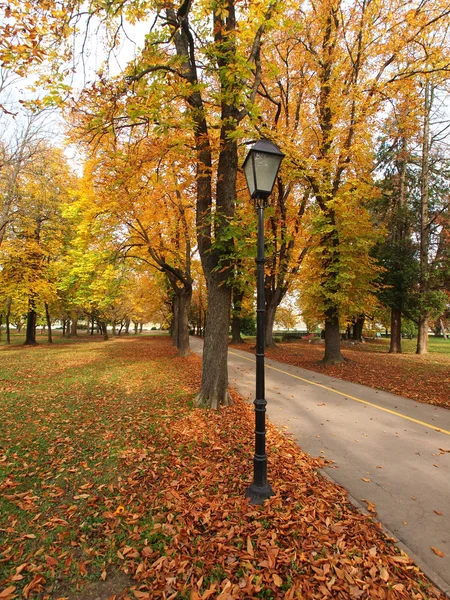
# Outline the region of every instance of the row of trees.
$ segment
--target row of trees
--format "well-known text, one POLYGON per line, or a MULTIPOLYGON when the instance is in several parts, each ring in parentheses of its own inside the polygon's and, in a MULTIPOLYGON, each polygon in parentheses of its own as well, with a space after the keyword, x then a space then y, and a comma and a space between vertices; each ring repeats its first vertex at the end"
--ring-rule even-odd
MULTIPOLYGON (((182 355, 188 351, 188 317, 193 291, 197 285, 196 314, 205 308, 193 259, 198 251, 207 290, 207 304, 202 384, 197 403, 213 407, 229 404, 226 358, 231 308, 233 331, 238 331, 240 314, 252 302, 254 218, 239 168, 250 140, 268 136, 287 153, 268 213, 266 283, 267 337, 269 344, 276 310, 288 291, 299 290, 304 317, 325 323, 325 363, 341 362, 340 330, 347 322, 358 326, 383 303, 392 310, 392 351, 400 351, 401 314, 417 320, 419 327, 418 352, 425 352, 429 318, 444 308, 444 291, 448 289, 448 153, 445 145, 446 123, 436 123, 437 103, 447 92, 449 65, 448 3, 437 0, 407 3, 383 0, 299 2, 218 0, 180 3, 99 1, 55 0, 35 9, 10 1, 5 9, 0 55, 6 68, 21 73, 48 60, 53 76, 41 77, 49 95, 36 106, 61 98, 72 139, 87 155, 81 193, 70 209, 78 212, 77 239, 86 238, 79 275, 89 271, 88 257, 121 257, 161 274, 173 300, 173 337, 182 355), (110 75, 107 61, 93 84, 84 86, 80 94, 68 93, 67 60, 78 46, 83 47, 94 25, 113 49, 128 23, 149 22, 143 45, 119 75, 110 75)), ((76 264, 73 248, 69 263, 76 264)))

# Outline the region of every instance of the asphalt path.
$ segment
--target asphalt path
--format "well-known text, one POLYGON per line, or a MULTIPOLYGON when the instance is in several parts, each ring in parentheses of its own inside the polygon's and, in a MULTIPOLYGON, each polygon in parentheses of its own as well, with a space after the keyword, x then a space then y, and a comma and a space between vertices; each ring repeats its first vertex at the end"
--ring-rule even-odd
MULTIPOLYGON (((379 520, 430 579, 450 596, 450 411, 363 386, 271 360, 265 359, 265 372, 267 415, 272 423, 286 430, 306 453, 333 461, 331 466, 323 469, 326 474, 348 491, 352 499, 361 506, 375 510, 379 520), (432 548, 445 555, 440 557, 432 548)), ((255 359, 253 355, 233 349, 228 350, 229 384, 249 401, 253 401, 255 391, 255 359)), ((194 352, 202 354, 202 341, 191 337, 191 347, 194 352)))

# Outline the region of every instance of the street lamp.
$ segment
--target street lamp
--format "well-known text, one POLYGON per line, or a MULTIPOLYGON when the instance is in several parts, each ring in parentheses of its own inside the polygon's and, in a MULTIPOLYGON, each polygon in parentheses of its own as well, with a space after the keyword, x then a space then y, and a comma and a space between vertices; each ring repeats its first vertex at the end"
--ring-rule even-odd
POLYGON ((252 504, 261 504, 274 493, 267 481, 267 458, 265 448, 265 417, 266 409, 264 363, 265 337, 264 327, 265 323, 264 272, 264 210, 267 205, 268 198, 272 191, 284 155, 277 146, 268 140, 260 140, 253 145, 243 163, 243 168, 250 195, 254 200, 258 216, 257 243, 257 254, 256 258, 257 272, 257 326, 256 349, 256 397, 254 401, 255 409, 255 440, 254 473, 253 482, 246 491, 246 495, 252 504))

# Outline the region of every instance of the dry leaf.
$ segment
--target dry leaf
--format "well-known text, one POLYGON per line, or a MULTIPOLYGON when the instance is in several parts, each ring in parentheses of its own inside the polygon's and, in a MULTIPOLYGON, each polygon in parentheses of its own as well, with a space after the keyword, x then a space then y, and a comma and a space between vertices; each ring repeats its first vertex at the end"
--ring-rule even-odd
POLYGON ((443 558, 445 555, 442 551, 432 546, 430 547, 436 555, 443 558))

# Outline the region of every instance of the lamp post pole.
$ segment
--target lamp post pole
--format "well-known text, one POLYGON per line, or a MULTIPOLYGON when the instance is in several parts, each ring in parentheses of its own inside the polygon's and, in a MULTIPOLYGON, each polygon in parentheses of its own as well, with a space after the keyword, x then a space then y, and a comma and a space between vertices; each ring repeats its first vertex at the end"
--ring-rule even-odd
POLYGON ((246 495, 252 504, 260 504, 273 495, 273 491, 267 480, 266 430, 266 423, 265 374, 265 306, 264 281, 264 265, 265 261, 264 250, 264 210, 267 205, 267 196, 260 194, 255 197, 255 204, 257 211, 257 248, 256 263, 257 295, 256 370, 256 396, 254 401, 255 411, 255 439, 254 472, 253 482, 246 491, 246 495))
POLYGON ((256 396, 254 401, 255 411, 255 446, 253 483, 246 489, 246 495, 252 504, 261 504, 268 498, 273 495, 273 491, 267 479, 266 428, 265 369, 264 361, 265 343, 265 308, 264 285, 264 211, 271 193, 284 155, 277 146, 268 140, 260 140, 253 145, 244 162, 243 167, 250 194, 254 200, 257 211, 257 253, 256 257, 257 285, 257 326, 256 349, 256 396))

